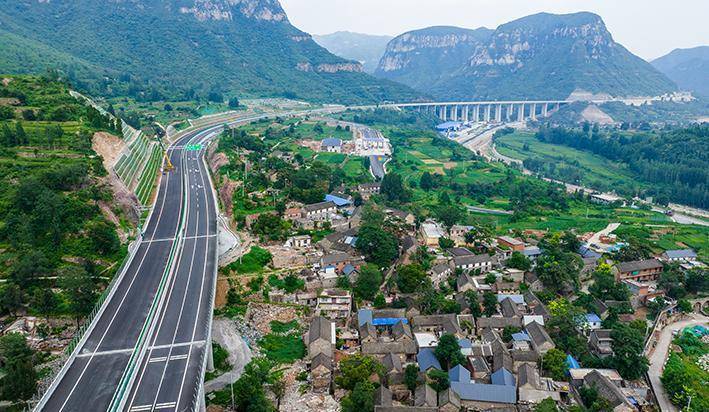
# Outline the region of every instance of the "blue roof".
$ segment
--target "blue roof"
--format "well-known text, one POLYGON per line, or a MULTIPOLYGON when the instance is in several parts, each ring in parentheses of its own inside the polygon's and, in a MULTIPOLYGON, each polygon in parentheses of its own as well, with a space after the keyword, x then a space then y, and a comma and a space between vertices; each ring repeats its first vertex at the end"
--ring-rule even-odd
POLYGON ((466 383, 471 382, 471 375, 469 370, 464 367, 460 365, 456 365, 455 367, 449 370, 448 374, 451 382, 464 382, 466 383))
POLYGON ((571 355, 567 355, 566 360, 567 367, 570 369, 579 369, 580 367, 580 365, 577 360, 574 359, 571 355))
POLYGON ((375 326, 391 326, 395 325, 399 322, 406 324, 409 322, 406 318, 374 318, 371 323, 375 326))
POLYGON ((471 340, 466 338, 463 338, 458 340, 459 346, 463 349, 472 348, 472 342, 471 340))
POLYGON ((474 383, 450 382, 451 389, 459 395, 462 401, 463 400, 504 403, 514 404, 517 400, 517 391, 515 386, 505 385, 495 385, 474 383))
POLYGON ((523 332, 518 332, 520 333, 514 333, 511 335, 513 340, 516 341, 530 341, 531 343, 531 339, 527 333, 523 332))
POLYGON ((504 299, 509 298, 516 304, 525 304, 524 296, 519 294, 497 294, 497 301, 501 303, 504 299))
POLYGON ((690 249, 683 249, 679 250, 668 250, 664 253, 666 254, 668 258, 674 259, 689 258, 696 258, 697 256, 696 252, 694 250, 690 249))
POLYGON ((420 371, 425 372, 431 368, 442 370, 442 368, 439 362, 435 356, 433 348, 421 348, 417 355, 417 363, 418 361, 420 371))
POLYGON ((491 383, 495 385, 515 386, 515 377, 504 367, 499 369, 491 375, 491 383))
POLYGON ((358 312, 357 316, 358 320, 358 326, 362 327, 361 326, 368 322, 368 323, 372 324, 372 320, 373 314, 371 309, 359 309, 358 312))
POLYGON ((335 138, 329 137, 331 138, 326 138, 322 140, 322 146, 341 146, 341 141, 339 138, 335 138))
POLYGON ((328 194, 326 194, 324 200, 333 202, 336 206, 340 207, 341 206, 345 206, 350 204, 352 203, 348 200, 334 195, 328 194))
POLYGON ((357 269, 353 266, 354 265, 348 264, 343 268, 343 272, 345 275, 349 275, 357 269))
POLYGON ((533 256, 540 255, 542 252, 540 248, 536 246, 531 246, 526 248, 525 248, 521 253, 526 256, 533 256))
POLYGON ((587 322, 590 323, 599 323, 602 321, 599 316, 594 313, 587 313, 585 316, 587 322))
POLYGON ((600 258, 602 255, 592 250, 587 246, 581 245, 579 248, 578 253, 584 258, 600 258))
POLYGON ((447 130, 455 128, 460 127, 462 123, 460 122, 451 121, 447 121, 436 126, 437 131, 438 130, 447 130))

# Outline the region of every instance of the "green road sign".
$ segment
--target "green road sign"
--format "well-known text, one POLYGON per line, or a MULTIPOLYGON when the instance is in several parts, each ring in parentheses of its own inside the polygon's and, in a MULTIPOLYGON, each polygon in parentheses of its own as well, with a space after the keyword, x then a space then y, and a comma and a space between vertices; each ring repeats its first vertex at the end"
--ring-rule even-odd
POLYGON ((202 149, 202 145, 198 144, 194 144, 190 145, 187 145, 186 148, 187 151, 198 151, 202 149))

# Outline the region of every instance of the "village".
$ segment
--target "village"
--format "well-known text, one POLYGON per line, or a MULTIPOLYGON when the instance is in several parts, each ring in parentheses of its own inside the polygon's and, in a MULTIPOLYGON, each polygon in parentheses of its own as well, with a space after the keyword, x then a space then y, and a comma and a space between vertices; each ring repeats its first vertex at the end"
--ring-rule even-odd
MULTIPOLYGON (((687 310, 667 295, 658 281, 668 264, 683 272, 705 267, 692 249, 670 250, 650 258, 617 262, 609 256, 625 246, 612 232, 618 226, 612 224, 601 232, 552 234, 532 229, 496 236, 470 225, 450 224, 385 205, 382 192, 398 189, 386 178, 378 179, 370 162, 370 182, 341 182, 316 202, 289 201, 273 211, 245 215, 242 228, 244 260, 265 256, 253 274, 239 275, 244 263, 226 267, 228 282, 221 280, 222 308, 237 302, 244 319, 238 321, 241 336, 250 336, 252 352, 279 360, 278 353, 291 351, 284 394, 271 394, 287 410, 337 410, 357 394, 373 397, 375 411, 531 410, 551 402, 561 408, 587 404, 590 398, 613 411, 653 410, 653 390, 641 375, 612 368, 621 356, 631 364, 645 356, 647 331, 655 332, 653 323, 645 319, 648 311, 662 311, 661 316, 671 316, 687 310), (537 275, 536 266, 554 264, 546 256, 557 253, 567 257, 577 265, 583 298, 573 294, 572 282, 551 286, 537 275), (259 347, 258 342, 275 335, 286 324, 284 347, 259 347), (614 342, 615 330, 629 330, 639 347, 628 348, 627 342, 614 342), (350 382, 357 374, 360 385, 350 382)), ((329 137, 318 140, 302 140, 297 143, 314 151, 313 158, 332 153, 385 156, 392 154, 388 140, 368 129, 355 129, 353 141, 329 137)), ((296 169, 303 166, 287 153, 275 153, 296 169)), ((269 193, 253 195, 268 200, 269 193)), ((229 312, 217 307, 216 314, 229 312)), ((345 128, 336 122, 331 127, 345 128)))

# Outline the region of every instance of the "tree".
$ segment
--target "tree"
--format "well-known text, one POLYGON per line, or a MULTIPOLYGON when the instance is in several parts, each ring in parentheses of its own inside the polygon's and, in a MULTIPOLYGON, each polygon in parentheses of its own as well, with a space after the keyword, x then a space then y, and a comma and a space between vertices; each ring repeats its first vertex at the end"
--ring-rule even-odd
POLYGON ((443 223, 446 228, 450 229, 454 225, 461 221, 464 216, 464 212, 457 206, 448 204, 444 204, 435 208, 434 213, 437 219, 443 223))
POLYGON ((694 294, 701 292, 705 292, 709 291, 709 271, 702 269, 695 269, 687 272, 686 281, 685 283, 687 292, 694 294))
POLYGON ((407 188, 406 188, 400 175, 396 173, 389 173, 384 176, 381 185, 380 192, 388 201, 393 202, 406 203, 410 201, 411 195, 407 188))
POLYGON ((613 274, 611 266, 605 263, 601 263, 593 273, 594 282, 589 288, 589 292, 595 297, 603 301, 608 300, 625 301, 629 300, 630 293, 626 285, 622 283, 616 283, 614 274, 613 274))
POLYGON ((511 256, 507 261, 507 266, 517 269, 521 270, 526 271, 530 270, 532 265, 531 261, 524 255, 518 251, 514 251, 511 256))
POLYGON ((33 363, 34 353, 31 348, 27 345, 26 339, 23 335, 15 333, 11 333, 0 337, 0 357, 2 360, 5 375, 0 382, 0 394, 3 399, 12 401, 27 400, 33 395, 36 389, 37 375, 33 363))
POLYGON ((428 279, 427 274, 420 265, 415 263, 413 264, 405 265, 398 268, 396 278, 397 286, 402 293, 413 293, 418 290, 418 288, 424 284, 424 281, 428 279))
POLYGON ((439 240, 439 246, 443 249, 449 249, 454 247, 456 243, 452 240, 448 238, 444 237, 440 237, 439 240))
POLYGON ((521 332, 521 328, 515 326, 511 326, 507 325, 509 326, 505 326, 503 330, 502 337, 503 342, 508 343, 512 340, 512 335, 521 332))
POLYGON ((47 315, 47 316, 56 310, 58 303, 57 297, 53 291, 49 288, 36 288, 32 296, 31 305, 32 307, 41 313, 47 315))
POLYGON ((29 144, 29 140, 27 135, 21 123, 20 121, 16 122, 16 126, 15 135, 16 143, 20 145, 27 145, 29 144))
POLYGON ((536 412, 558 412, 558 409, 555 401, 551 398, 547 398, 535 405, 533 411, 536 412))
MULTIPOLYGON (((16 140, 15 135, 9 127, 7 123, 4 123, 2 129, 2 138, 3 136, 2 144, 7 147, 14 147, 16 144, 16 140)), ((0 105, 0 109, 4 108, 0 105)))
POLYGON ((429 191, 430 190, 434 188, 435 184, 434 180, 431 174, 427 171, 425 171, 422 175, 419 182, 419 187, 423 190, 429 191))
POLYGON ((381 309, 385 307, 386 307, 386 301, 384 295, 380 292, 378 293, 377 293, 373 301, 373 304, 376 309, 381 309))
POLYGON ((0 306, 2 310, 7 312, 14 316, 17 310, 22 307, 23 301, 23 294, 21 288, 17 284, 13 283, 7 283, 0 287, 0 306))
POLYGON ((555 292, 560 292, 568 283, 577 284, 580 270, 583 265, 581 259, 576 253, 570 252, 565 250, 563 241, 561 235, 557 233, 546 237, 539 243, 544 252, 537 260, 535 271, 538 277, 547 288, 555 292))
POLYGON ((484 279, 484 283, 491 285, 495 283, 497 279, 496 275, 492 273, 488 273, 485 277, 484 279))
POLYGON ((93 308, 96 300, 96 286, 93 278, 82 268, 75 266, 69 266, 59 269, 59 284, 69 300, 69 308, 75 316, 78 324, 79 320, 89 314, 93 308))
POLYGON ((375 389, 373 383, 366 381, 363 382, 358 382, 350 394, 342 398, 341 403, 341 408, 342 412, 374 412, 374 393, 375 389))
POLYGON ((13 108, 9 106, 0 106, 0 120, 9 120, 14 118, 15 116, 15 112, 13 108))
POLYGON ((340 363, 340 368, 341 374, 334 379, 338 385, 344 389, 353 390, 358 383, 369 381, 372 376, 377 375, 381 376, 384 372, 384 366, 374 357, 356 354, 345 358, 340 363))
POLYGON ((558 347, 565 352, 579 356, 587 352, 586 338, 579 334, 578 329, 580 320, 585 312, 582 308, 569 304, 569 301, 563 298, 559 298, 550 301, 547 307, 550 313, 550 318, 546 325, 547 330, 558 347))
POLYGON ((644 337, 643 333, 628 325, 618 322, 611 332, 613 355, 612 360, 612 364, 622 377, 629 380, 634 380, 640 378, 648 370, 648 359, 643 355, 644 345, 644 337))
POLYGON ((471 289, 465 292, 465 298, 470 310, 472 316, 476 319, 482 315, 482 311, 480 306, 478 294, 476 291, 471 289))
POLYGON ((395 235, 385 230, 384 217, 380 211, 370 208, 366 209, 363 216, 363 221, 358 232, 358 238, 355 246, 365 257, 368 261, 375 264, 379 267, 384 267, 389 266, 394 259, 398 256, 398 241, 395 235))
POLYGON ((677 308, 683 313, 691 313, 693 310, 692 304, 687 300, 685 299, 680 299, 677 304, 677 308))
POLYGON ((434 354, 440 363, 448 370, 453 367, 460 364, 464 364, 466 360, 464 355, 462 354, 460 346, 456 337, 452 334, 447 333, 440 336, 439 342, 434 351, 434 354))
POLYGON ((442 392, 450 387, 450 379, 447 372, 436 369, 431 369, 427 375, 430 381, 430 386, 438 393, 442 392))
POLYGON ((546 370, 555 381, 562 381, 566 380, 566 373, 568 369, 566 363, 566 356, 563 351, 553 348, 544 354, 542 362, 544 370, 546 370))
POLYGON ((280 410, 280 404, 282 399, 285 395, 286 386, 286 382, 282 378, 277 380, 271 385, 271 389, 277 401, 276 406, 276 411, 280 410))
POLYGON ((489 291, 485 291, 483 295, 483 314, 488 317, 494 315, 497 311, 497 298, 494 293, 489 291))
POLYGON ((112 254, 118 251, 120 247, 120 239, 119 239, 114 226, 104 221, 99 221, 91 224, 88 228, 88 236, 93 242, 95 247, 99 254, 106 255, 112 254))
POLYGON ((370 301, 374 299, 382 282, 383 277, 381 272, 374 264, 366 264, 361 267, 360 272, 355 283, 354 289, 356 294, 357 294, 362 298, 370 301))
POLYGON ((228 107, 232 109, 237 108, 240 106, 240 103, 238 98, 236 97, 231 97, 228 102, 228 107))
POLYGON ((405 369, 404 374, 404 382, 407 388, 410 392, 414 393, 419 382, 419 370, 416 364, 408 364, 405 369))

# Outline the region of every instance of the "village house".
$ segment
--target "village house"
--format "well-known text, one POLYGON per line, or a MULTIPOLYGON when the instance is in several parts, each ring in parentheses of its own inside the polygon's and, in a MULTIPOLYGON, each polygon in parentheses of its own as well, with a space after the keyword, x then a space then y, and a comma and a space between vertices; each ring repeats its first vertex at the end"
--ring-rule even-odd
POLYGON ((429 274, 431 278, 433 285, 437 287, 444 282, 451 276, 453 272, 451 267, 448 263, 444 262, 435 265, 429 270, 429 274))
POLYGON ((613 340, 611 337, 611 329, 595 329, 590 332, 589 339, 589 345, 591 352, 602 358, 607 357, 613 354, 612 345, 613 340))
POLYGON ((608 401, 613 412, 632 412, 636 411, 635 407, 629 402, 627 398, 615 384, 603 374, 596 370, 594 370, 586 375, 584 378, 584 385, 595 389, 600 397, 605 399, 608 401))
POLYGON ((454 241, 456 245, 466 245, 465 237, 467 233, 475 229, 474 226, 460 225, 452 225, 449 231, 450 239, 454 241))
POLYGON ((310 361, 310 371, 312 379, 312 387, 315 392, 322 392, 327 391, 330 386, 332 378, 334 347, 335 349, 335 328, 332 322, 322 317, 318 316, 312 319, 308 330, 304 337, 304 341, 308 351, 308 358, 310 361))
POLYGON ((521 252, 524 251, 525 245, 523 241, 507 236, 500 236, 496 238, 498 245, 499 246, 510 249, 513 251, 517 251, 521 252))
POLYGON ((431 247, 438 247, 440 238, 445 237, 445 233, 442 227, 436 222, 430 219, 422 223, 420 227, 420 233, 425 245, 431 247))
POLYGON ((321 151, 325 152, 334 153, 342 153, 342 139, 329 137, 322 140, 321 145, 321 151))
POLYGON ((338 321, 340 323, 347 323, 350 316, 352 304, 352 297, 348 290, 337 289, 324 289, 318 296, 317 300, 316 313, 329 319, 338 321))
POLYGON ((453 259, 455 268, 457 269, 461 269, 464 271, 469 271, 478 270, 482 273, 489 272, 493 267, 495 260, 494 258, 487 254, 480 255, 472 255, 458 256, 453 259))
POLYGON ((658 259, 650 259, 644 260, 618 263, 615 267, 616 277, 616 281, 621 281, 626 279, 630 279, 638 281, 654 281, 658 279, 663 270, 663 265, 658 259))
POLYGON ((298 236, 292 236, 288 238, 285 244, 285 247, 292 248, 308 248, 311 244, 311 237, 308 235, 302 235, 298 236))
POLYGON ((555 344, 543 326, 536 322, 531 322, 524 327, 528 335, 530 336, 533 348, 538 352, 543 355, 550 349, 555 348, 555 344))
POLYGON ((372 195, 379 194, 381 189, 381 182, 373 182, 371 183, 364 183, 357 186, 357 190, 364 200, 369 200, 372 195))
POLYGON ((325 201, 317 203, 306 205, 302 209, 301 217, 310 219, 321 220, 328 220, 330 214, 333 214, 337 212, 337 206, 333 202, 329 201, 325 201))
POLYGON ((384 210, 385 215, 390 219, 405 224, 409 226, 413 226, 415 224, 416 220, 415 216, 410 213, 398 209, 388 208, 384 210))
POLYGON ((683 249, 679 250, 667 250, 661 255, 661 259, 668 262, 689 262, 697 260, 697 254, 694 250, 690 249, 683 249))

